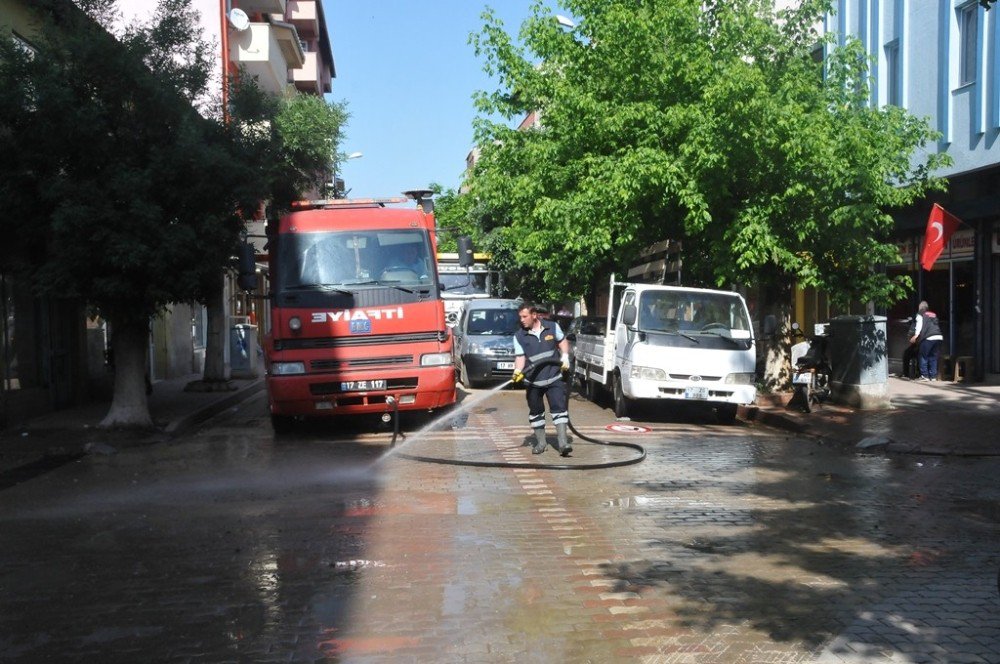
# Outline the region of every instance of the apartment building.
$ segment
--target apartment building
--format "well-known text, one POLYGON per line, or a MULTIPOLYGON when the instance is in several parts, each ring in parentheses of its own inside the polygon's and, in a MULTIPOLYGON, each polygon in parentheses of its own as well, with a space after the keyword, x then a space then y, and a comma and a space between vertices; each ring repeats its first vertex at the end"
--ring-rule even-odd
MULTIPOLYGON (((225 104, 227 93, 226 83, 231 77, 252 76, 263 91, 276 95, 297 91, 304 94, 322 95, 331 92, 335 67, 322 0, 192 0, 191 7, 197 11, 204 38, 215 46, 219 55, 210 90, 225 104)), ((168 314, 153 322, 151 346, 152 370, 154 376, 172 377, 202 370, 206 343, 206 312, 204 306, 176 304, 168 314), (193 326, 182 323, 185 319, 193 320, 193 326)), ((269 322, 261 288, 255 296, 237 289, 233 275, 227 275, 224 294, 230 324, 259 324, 265 330, 269 322)), ((118 3, 126 23, 147 18, 156 10, 157 0, 130 0, 118 3)), ((247 221, 247 232, 258 253, 264 253, 264 208, 258 218, 247 221)), ((227 345, 226 366, 236 366, 236 375, 254 370, 233 365, 232 348, 227 345)), ((318 191, 306 197, 319 198, 318 191)))
POLYGON ((897 366, 905 345, 906 324, 899 322, 914 314, 918 302, 926 299, 944 323, 944 353, 952 358, 963 357, 980 378, 996 379, 1000 373, 1000 140, 1000 8, 984 9, 977 0, 838 0, 823 27, 841 43, 850 35, 858 39, 873 59, 871 105, 899 105, 918 117, 926 118, 943 136, 928 149, 950 154, 953 164, 939 173, 950 181, 948 191, 894 214, 902 263, 888 267, 890 273, 910 275, 917 289, 911 299, 888 308, 891 366, 897 366), (934 201, 964 221, 930 272, 921 269, 919 262, 929 211, 934 201))
MULTIPOLYGON (((71 406, 99 394, 110 378, 105 364, 106 330, 100 320, 87 318, 83 301, 36 297, 8 270, 0 247, 0 428, 12 422, 11 417, 24 418, 49 410, 71 406)), ((335 69, 322 0, 194 0, 206 38, 218 48, 219 64, 214 76, 212 97, 224 98, 223 83, 229 73, 255 76, 263 90, 276 94, 292 88, 303 93, 320 95, 330 92, 335 69)), ((153 322, 150 344, 150 376, 152 380, 188 375, 202 371, 206 338, 204 306, 179 302, 153 322)), ((0 33, 9 34, 26 49, 32 50, 40 29, 33 0, 0 0, 0 33)), ((225 293, 232 323, 252 320, 255 311, 264 311, 263 300, 242 294, 228 278, 225 293)), ((156 0, 122 0, 118 5, 126 22, 147 17, 156 10, 156 0)), ((251 222, 248 227, 249 234, 263 236, 263 223, 251 222)))

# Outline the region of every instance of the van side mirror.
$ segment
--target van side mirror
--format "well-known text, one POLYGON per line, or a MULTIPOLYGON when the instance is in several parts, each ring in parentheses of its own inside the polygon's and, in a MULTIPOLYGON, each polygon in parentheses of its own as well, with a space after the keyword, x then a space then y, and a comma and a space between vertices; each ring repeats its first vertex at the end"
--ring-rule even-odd
POLYGON ((635 305, 630 304, 625 306, 622 313, 622 321, 625 326, 630 327, 635 325, 637 317, 637 309, 635 305))
POLYGON ((461 236, 457 239, 459 264, 463 267, 471 267, 474 263, 474 251, 471 237, 467 236, 461 236))

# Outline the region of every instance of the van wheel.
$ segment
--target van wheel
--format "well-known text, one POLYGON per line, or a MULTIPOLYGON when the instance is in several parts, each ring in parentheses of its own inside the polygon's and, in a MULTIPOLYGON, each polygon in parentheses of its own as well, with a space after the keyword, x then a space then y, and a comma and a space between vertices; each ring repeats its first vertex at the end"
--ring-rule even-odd
POLYGON ((460 366, 460 380, 465 387, 469 389, 473 388, 478 387, 478 383, 477 383, 469 378, 468 371, 465 362, 463 361, 460 366))
POLYGON ((719 424, 733 424, 736 420, 738 409, 738 405, 736 404, 727 403, 716 406, 716 418, 719 424))
POLYGON ((292 430, 294 423, 294 419, 292 416, 271 414, 271 422, 274 433, 279 435, 288 433, 292 430))
POLYGON ((613 386, 614 412, 617 417, 621 418, 628 417, 631 409, 631 400, 627 398, 624 394, 620 375, 615 374, 613 381, 613 386))

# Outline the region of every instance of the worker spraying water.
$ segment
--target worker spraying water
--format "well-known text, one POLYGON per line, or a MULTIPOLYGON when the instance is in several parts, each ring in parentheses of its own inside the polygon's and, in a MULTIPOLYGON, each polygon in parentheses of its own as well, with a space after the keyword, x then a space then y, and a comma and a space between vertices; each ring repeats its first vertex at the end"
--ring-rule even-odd
POLYGON ((548 446, 545 431, 545 409, 544 400, 548 399, 549 411, 557 433, 556 450, 564 457, 573 452, 567 433, 569 419, 566 383, 562 375, 569 371, 568 343, 557 322, 539 318, 537 306, 525 302, 519 308, 519 317, 522 327, 514 336, 515 367, 512 382, 524 384, 529 411, 529 424, 534 434, 536 441, 532 448, 532 454, 542 454, 548 446), (531 378, 525 378, 530 370, 531 378))

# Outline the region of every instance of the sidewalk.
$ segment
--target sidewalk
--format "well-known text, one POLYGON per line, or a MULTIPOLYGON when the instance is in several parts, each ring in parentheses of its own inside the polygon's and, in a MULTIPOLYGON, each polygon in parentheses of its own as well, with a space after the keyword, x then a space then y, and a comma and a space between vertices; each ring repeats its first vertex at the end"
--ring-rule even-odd
POLYGON ((807 413, 785 407, 783 399, 759 398, 756 406, 746 409, 745 419, 767 425, 814 436, 827 442, 899 453, 968 456, 985 456, 1000 455, 1000 438, 996 431, 1000 422, 1000 384, 936 382, 926 383, 890 376, 888 386, 892 408, 888 410, 863 411, 827 403, 807 413))
POLYGON ((121 447, 129 447, 159 442, 181 433, 248 398, 264 388, 263 378, 230 380, 233 390, 216 392, 188 392, 184 389, 188 384, 201 378, 200 373, 155 382, 149 400, 150 413, 157 428, 152 431, 108 430, 99 429, 98 425, 108 412, 110 403, 106 401, 97 401, 74 408, 54 411, 0 431, 0 472, 45 459, 68 459, 77 458, 88 451, 109 454, 121 447))

